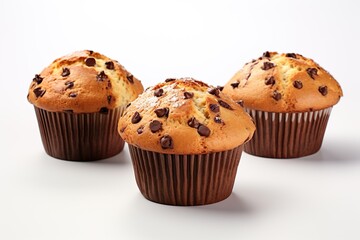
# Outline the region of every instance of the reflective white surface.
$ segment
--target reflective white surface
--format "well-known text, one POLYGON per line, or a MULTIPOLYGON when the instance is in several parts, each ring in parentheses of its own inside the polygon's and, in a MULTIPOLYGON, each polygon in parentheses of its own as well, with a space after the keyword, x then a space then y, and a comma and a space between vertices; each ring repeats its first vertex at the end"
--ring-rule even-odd
POLYGON ((358 105, 359 84, 360 28, 359 2, 349 0, 321 2, 305 1, 252 1, 248 3, 237 1, 154 1, 58 1, 0 1, 0 46, 1 92, 0 144, 2 153, 0 171, 0 239, 209 239, 359 239, 360 193, 360 135, 358 105), (191 76, 214 85, 222 85, 246 62, 261 55, 264 51, 295 52, 314 59, 334 75, 343 88, 345 97, 333 108, 321 152, 304 158, 287 160, 259 158, 243 153, 233 193, 227 200, 216 204, 198 207, 175 207, 156 204, 145 200, 137 189, 127 148, 123 153, 103 161, 83 163, 56 160, 44 154, 33 109, 26 99, 27 90, 34 75, 56 58, 79 49, 92 49, 116 59, 141 80, 146 87, 170 77, 191 76))

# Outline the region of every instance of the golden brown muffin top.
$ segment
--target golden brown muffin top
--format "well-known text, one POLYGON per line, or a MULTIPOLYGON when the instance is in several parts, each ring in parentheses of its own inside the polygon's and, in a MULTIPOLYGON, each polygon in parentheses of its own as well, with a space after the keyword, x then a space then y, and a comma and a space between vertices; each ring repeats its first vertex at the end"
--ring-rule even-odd
POLYGON ((212 87, 202 82, 189 78, 183 78, 181 79, 168 79, 164 82, 149 88, 136 99, 125 111, 123 116, 119 121, 118 129, 121 136, 125 141, 142 149, 163 153, 180 154, 198 154, 223 151, 232 149, 251 139, 255 129, 253 121, 240 105, 236 103, 229 97, 221 92, 218 88, 212 87))
POLYGON ((137 79, 115 60, 113 60, 99 53, 88 50, 73 53, 57 59, 53 62, 39 74, 36 74, 30 86, 28 97, 29 102, 40 108, 50 111, 67 111, 77 113, 107 112, 109 109, 113 109, 122 105, 125 105, 136 98, 143 90, 141 82, 137 79))
POLYGON ((276 52, 265 52, 262 57, 245 64, 245 66, 232 77, 226 84, 223 91, 230 96, 236 101, 241 101, 244 107, 259 110, 271 112, 303 112, 324 109, 329 107, 335 105, 343 94, 339 83, 334 79, 332 75, 311 59, 303 57, 302 55, 293 53, 279 54, 276 52))

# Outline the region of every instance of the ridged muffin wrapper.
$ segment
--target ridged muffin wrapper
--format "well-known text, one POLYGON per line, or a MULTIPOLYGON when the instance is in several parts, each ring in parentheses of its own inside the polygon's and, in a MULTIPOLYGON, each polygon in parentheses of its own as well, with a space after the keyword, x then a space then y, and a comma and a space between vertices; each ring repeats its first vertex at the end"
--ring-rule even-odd
POLYGON ((243 145, 230 150, 205 154, 189 155, 166 154, 143 150, 133 145, 129 145, 136 181, 140 191, 145 198, 151 201, 163 204, 172 205, 185 206, 202 205, 214 203, 224 200, 231 194, 234 183, 243 148, 243 145))
POLYGON ((59 112, 50 112, 40 108, 34 107, 38 122, 41 137, 46 153, 51 156, 60 159, 78 161, 92 161, 107 158, 118 154, 123 148, 125 142, 122 140, 117 131, 117 124, 120 117, 125 109, 125 105, 111 110, 106 113, 81 113, 59 112))
POLYGON ((254 120, 256 126, 256 130, 253 137, 244 147, 244 151, 250 154, 263 157, 276 158, 295 158, 310 155, 317 152, 321 147, 329 117, 332 109, 331 107, 322 110, 296 113, 280 113, 260 111, 251 109, 244 108, 254 120))

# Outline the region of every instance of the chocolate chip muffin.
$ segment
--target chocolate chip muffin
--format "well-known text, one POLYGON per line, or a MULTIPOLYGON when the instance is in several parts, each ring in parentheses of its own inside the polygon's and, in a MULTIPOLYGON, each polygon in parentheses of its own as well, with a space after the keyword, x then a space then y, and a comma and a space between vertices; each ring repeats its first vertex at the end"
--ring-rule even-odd
POLYGON ((133 164, 137 184, 144 197, 155 202, 173 205, 199 205, 217 202, 226 198, 231 194, 244 143, 250 140, 255 129, 254 125, 250 117, 242 108, 217 88, 208 85, 190 78, 168 79, 164 82, 149 88, 134 101, 125 111, 123 116, 120 120, 118 127, 121 137, 128 143, 133 164))
POLYGON ((248 63, 230 79, 224 87, 223 92, 231 96, 234 100, 243 105, 246 111, 252 116, 256 123, 257 130, 250 142, 245 145, 245 151, 253 155, 276 158, 291 158, 305 156, 315 153, 320 149, 329 117, 333 106, 337 103, 343 94, 339 83, 325 70, 314 61, 299 54, 292 53, 280 54, 273 52, 265 52, 261 57, 248 63))
POLYGON ((49 155, 60 159, 82 161, 96 160, 110 157, 120 152, 123 148, 124 142, 117 133, 117 121, 128 103, 135 99, 143 90, 142 84, 118 62, 96 52, 86 50, 73 53, 57 59, 40 73, 35 75, 29 89, 28 101, 34 105, 42 140, 45 150, 49 155))

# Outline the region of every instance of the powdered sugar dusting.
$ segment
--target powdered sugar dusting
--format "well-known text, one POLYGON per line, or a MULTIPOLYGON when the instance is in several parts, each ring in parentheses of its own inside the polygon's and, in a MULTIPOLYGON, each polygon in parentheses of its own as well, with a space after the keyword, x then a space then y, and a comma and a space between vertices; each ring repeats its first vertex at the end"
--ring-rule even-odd
POLYGON ((175 108, 182 107, 180 106, 184 105, 185 102, 184 101, 180 101, 175 103, 174 102, 173 107, 175 108))
POLYGON ((175 95, 173 95, 169 100, 169 101, 174 102, 180 101, 179 100, 179 98, 175 95))
POLYGON ((179 97, 178 93, 174 93, 174 94, 168 96, 168 100, 171 105, 173 108, 177 108, 183 105, 184 105, 185 101, 180 97, 179 97))
MULTIPOLYGON (((143 98, 143 101, 134 101, 133 104, 135 108, 140 110, 141 109, 153 108, 154 107, 158 104, 158 98, 154 96, 143 98)), ((141 95, 143 95, 142 93, 141 95)))

